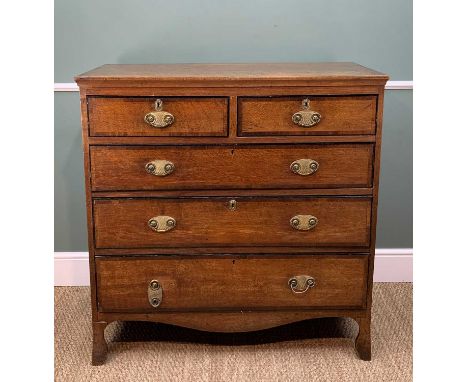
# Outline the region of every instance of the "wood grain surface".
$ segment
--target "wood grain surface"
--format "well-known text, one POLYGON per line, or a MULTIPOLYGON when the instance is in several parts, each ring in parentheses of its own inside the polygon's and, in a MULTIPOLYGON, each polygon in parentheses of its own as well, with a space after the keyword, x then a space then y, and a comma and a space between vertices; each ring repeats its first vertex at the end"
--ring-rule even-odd
POLYGON ((94 201, 95 236, 96 248, 138 248, 162 246, 167 247, 240 246, 284 245, 289 246, 365 246, 369 244, 371 199, 355 197, 343 198, 279 198, 243 197, 233 198, 127 199, 106 199, 94 201), (162 233, 154 232, 147 224, 149 219, 156 216, 172 216, 176 221, 176 227, 170 231, 162 233), (290 219, 297 214, 316 216, 320 222, 316 227, 308 231, 300 231, 290 226, 290 219), (229 200, 236 200, 237 206, 234 211, 229 209, 229 200))
POLYGON ((388 79, 387 75, 351 62, 313 62, 309 63, 264 63, 176 64, 132 64, 104 65, 75 77, 75 81, 82 87, 89 86, 108 87, 123 86, 140 87, 157 86, 161 87, 177 85, 186 87, 199 86, 208 86, 221 87, 242 86, 246 87, 257 86, 287 85, 291 86, 304 85, 324 85, 328 86, 351 85, 384 85, 388 79))
POLYGON ((117 97, 113 98, 105 97, 88 97, 88 106, 90 133, 91 136, 227 136, 228 99, 222 97, 216 98, 192 97, 156 97, 117 97), (163 110, 172 114, 175 120, 171 125, 163 128, 153 127, 144 121, 145 114, 155 111, 155 101, 159 98, 163 100, 163 110))
POLYGON ((92 184, 92 191, 156 190, 223 189, 256 189, 372 187, 373 144, 351 144, 349 145, 300 145, 252 146, 165 146, 149 147, 127 146, 94 146, 90 147, 92 184), (164 176, 157 176, 147 173, 144 166, 152 160, 166 160, 174 163, 175 169, 171 174, 164 176), (291 163, 302 158, 313 159, 319 163, 319 168, 315 173, 303 176, 293 173, 290 168, 291 163))
POLYGON ((140 311, 185 310, 250 309, 254 310, 265 309, 325 307, 365 307, 367 272, 367 256, 341 257, 314 256, 314 257, 294 257, 270 259, 143 259, 139 258, 127 259, 97 259, 98 281, 98 300, 101 311, 140 311), (294 293, 288 284, 289 278, 300 275, 313 276, 317 285, 300 294, 294 293), (162 288, 162 304, 157 308, 153 308, 148 301, 148 285, 151 280, 157 280, 162 288))
POLYGON ((377 97, 373 96, 314 96, 305 94, 301 96, 291 97, 241 97, 238 101, 238 129, 240 135, 348 135, 375 134, 377 97), (293 114, 302 110, 302 100, 308 98, 310 101, 310 109, 321 114, 321 120, 317 125, 310 127, 302 127, 293 123, 292 118, 293 114))

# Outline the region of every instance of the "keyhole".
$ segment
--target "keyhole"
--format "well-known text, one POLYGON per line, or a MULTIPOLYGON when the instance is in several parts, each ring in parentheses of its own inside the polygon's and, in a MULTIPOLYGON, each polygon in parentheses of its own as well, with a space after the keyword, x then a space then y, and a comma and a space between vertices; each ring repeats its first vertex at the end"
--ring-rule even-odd
POLYGON ((233 211, 236 209, 237 205, 237 204, 236 200, 230 200, 229 203, 229 208, 232 212, 233 211))
POLYGON ((155 107, 156 111, 161 111, 162 109, 163 103, 161 99, 157 99, 155 102, 155 107))

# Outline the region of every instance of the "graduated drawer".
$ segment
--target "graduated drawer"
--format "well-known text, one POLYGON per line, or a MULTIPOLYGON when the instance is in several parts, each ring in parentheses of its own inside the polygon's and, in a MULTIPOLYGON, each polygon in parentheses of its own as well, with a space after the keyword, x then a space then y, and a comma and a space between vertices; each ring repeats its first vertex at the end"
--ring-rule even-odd
POLYGON ((240 135, 247 135, 251 136, 260 135, 342 135, 375 134, 376 122, 377 96, 292 96, 290 97, 243 97, 238 99, 238 127, 240 135), (308 110, 304 110, 303 102, 307 98, 309 102, 308 110), (316 123, 311 126, 301 126, 301 123, 311 124, 316 123), (300 118, 296 114, 301 114, 300 118))
POLYGON ((187 189, 227 189, 310 188, 372 187, 373 144, 337 144, 335 145, 295 145, 222 147, 218 146, 168 146, 154 147, 120 146, 94 146, 90 147, 92 186, 93 191, 187 189), (169 164, 169 171, 164 171, 164 164, 169 164), (160 172, 155 170, 156 166, 162 168, 160 172), (294 171, 294 165, 298 166, 299 170, 294 171))
POLYGON ((319 256, 300 257, 291 255, 286 258, 200 258, 196 259, 126 258, 96 259, 98 304, 100 311, 146 311, 219 309, 226 310, 249 309, 253 310, 287 308, 364 308, 367 288, 367 271, 368 257, 364 255, 319 256))
POLYGON ((87 97, 90 136, 227 136, 228 99, 224 97, 160 97, 87 97), (155 127, 150 122, 157 125, 167 125, 163 127, 155 127), (162 104, 155 105, 158 100, 162 101, 162 104))
POLYGON ((371 209, 371 199, 366 197, 228 197, 155 198, 135 199, 95 199, 93 206, 95 229, 95 248, 140 248, 163 247, 269 246, 306 246, 311 247, 338 246, 350 246, 365 247, 369 246, 371 209))

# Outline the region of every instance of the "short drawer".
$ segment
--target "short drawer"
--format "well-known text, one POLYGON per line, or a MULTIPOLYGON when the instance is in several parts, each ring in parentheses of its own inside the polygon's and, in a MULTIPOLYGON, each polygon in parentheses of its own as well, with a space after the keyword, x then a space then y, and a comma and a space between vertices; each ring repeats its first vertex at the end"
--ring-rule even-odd
POLYGON ((365 197, 234 197, 228 198, 224 197, 156 198, 128 199, 95 199, 93 205, 96 248, 204 247, 245 246, 285 246, 330 247, 348 246, 365 247, 369 245, 371 208, 371 198, 365 197))
POLYGON ((240 135, 254 136, 267 135, 344 135, 375 134, 377 101, 377 96, 293 96, 291 97, 243 97, 238 99, 238 129, 240 135))
POLYGON ((286 258, 201 258, 195 259, 185 258, 110 258, 100 258, 96 259, 98 304, 100 311, 118 311, 153 312, 169 310, 231 310, 246 309, 250 310, 288 308, 364 308, 366 296, 368 256, 364 255, 327 256, 323 255, 304 257, 290 255, 286 258))
POLYGON ((228 126, 228 99, 221 97, 217 98, 193 97, 88 97, 88 112, 90 136, 227 136, 228 126))
POLYGON ((310 188, 372 187, 373 144, 337 144, 335 145, 295 145, 222 147, 218 146, 139 147, 133 146, 94 146, 90 148, 91 161, 92 189, 96 191, 193 189, 233 189, 310 188))

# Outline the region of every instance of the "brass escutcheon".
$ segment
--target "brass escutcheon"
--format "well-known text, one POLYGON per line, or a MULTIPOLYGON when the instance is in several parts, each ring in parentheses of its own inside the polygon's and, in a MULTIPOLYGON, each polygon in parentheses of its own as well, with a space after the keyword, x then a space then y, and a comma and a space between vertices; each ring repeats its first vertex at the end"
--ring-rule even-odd
POLYGON ((317 171, 319 167, 319 163, 316 161, 312 159, 298 159, 291 163, 290 168, 293 173, 304 176, 313 174, 317 171))
POLYGON ((173 218, 169 216, 158 216, 151 218, 148 222, 148 226, 153 230, 160 233, 166 232, 172 230, 176 225, 176 220, 173 218))
POLYGON ((304 293, 310 288, 312 288, 316 285, 316 281, 312 276, 304 275, 297 275, 299 276, 294 276, 289 279, 288 284, 293 292, 297 294, 304 293))
POLYGON ((146 172, 152 175, 159 176, 165 176, 170 174, 174 171, 175 167, 174 163, 170 161, 164 160, 154 160, 150 162, 148 162, 145 166, 145 168, 146 172))
POLYGON ((228 206, 229 210, 233 211, 236 210, 237 206, 237 201, 233 199, 229 201, 228 206))
POLYGON ((161 99, 157 99, 155 102, 155 111, 150 112, 145 115, 144 121, 154 127, 163 128, 171 125, 175 120, 174 116, 170 113, 162 110, 163 106, 163 103, 161 99))
POLYGON ((297 112, 292 115, 292 122, 302 127, 311 127, 316 125, 320 122, 321 118, 321 114, 317 112, 310 109, 310 100, 307 98, 302 101, 303 110, 297 112))
POLYGON ((312 229, 316 227, 318 223, 318 218, 312 215, 295 215, 297 216, 293 216, 290 220, 290 224, 294 229, 301 230, 308 230, 312 229))
POLYGON ((151 306, 155 308, 159 307, 159 306, 162 302, 163 295, 163 290, 162 286, 158 280, 151 280, 148 286, 148 300, 151 306))

